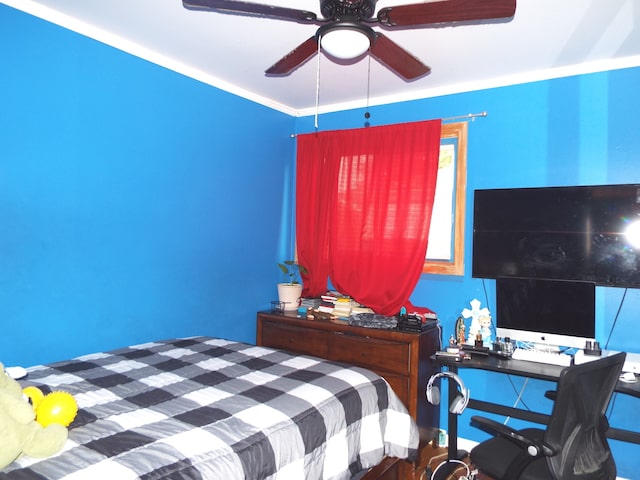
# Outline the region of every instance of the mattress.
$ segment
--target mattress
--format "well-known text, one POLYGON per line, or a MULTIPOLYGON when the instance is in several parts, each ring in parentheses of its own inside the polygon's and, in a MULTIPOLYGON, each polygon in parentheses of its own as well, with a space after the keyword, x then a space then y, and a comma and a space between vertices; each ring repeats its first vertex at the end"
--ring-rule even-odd
POLYGON ((416 425, 385 380, 368 370, 306 356, 299 356, 268 348, 211 337, 193 337, 147 343, 111 351, 92 354, 53 364, 31 367, 21 386, 36 385, 45 391, 64 390, 74 395, 79 407, 78 415, 69 427, 69 439, 61 452, 46 459, 35 459, 23 456, 0 473, 0 480, 152 479, 346 479, 377 464, 387 455, 411 460, 416 454, 419 439, 416 425))

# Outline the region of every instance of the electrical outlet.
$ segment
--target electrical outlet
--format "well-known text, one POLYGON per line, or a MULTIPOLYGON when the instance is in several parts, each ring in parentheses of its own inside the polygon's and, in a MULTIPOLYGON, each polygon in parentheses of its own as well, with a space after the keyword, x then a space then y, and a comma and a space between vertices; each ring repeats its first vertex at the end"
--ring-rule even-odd
POLYGON ((441 446, 447 446, 448 444, 448 438, 447 431, 444 429, 439 429, 438 434, 438 445, 441 446))

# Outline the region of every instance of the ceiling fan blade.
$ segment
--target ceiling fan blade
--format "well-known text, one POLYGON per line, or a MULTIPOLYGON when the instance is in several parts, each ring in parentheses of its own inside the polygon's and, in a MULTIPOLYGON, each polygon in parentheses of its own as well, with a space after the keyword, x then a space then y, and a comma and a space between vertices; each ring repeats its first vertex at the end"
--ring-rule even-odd
POLYGON ((213 11, 221 13, 234 14, 250 16, 265 17, 277 19, 295 21, 301 23, 317 23, 317 18, 316 14, 312 12, 263 4, 259 4, 234 0, 183 0, 183 5, 186 9, 195 10, 213 11))
POLYGON ((376 31, 376 39, 370 50, 370 54, 381 63, 394 72, 407 80, 412 80, 427 74, 431 71, 430 67, 426 66, 419 60, 397 44, 392 41, 387 37, 376 31))
POLYGON ((286 55, 272 66, 264 72, 268 75, 287 75, 310 59, 318 50, 318 45, 316 37, 312 36, 286 55))
POLYGON ((510 18, 514 16, 516 8, 516 0, 445 0, 426 3, 421 3, 384 8, 379 11, 377 17, 379 23, 384 26, 390 27, 415 26, 419 25, 438 24, 458 22, 471 22, 485 20, 510 18))

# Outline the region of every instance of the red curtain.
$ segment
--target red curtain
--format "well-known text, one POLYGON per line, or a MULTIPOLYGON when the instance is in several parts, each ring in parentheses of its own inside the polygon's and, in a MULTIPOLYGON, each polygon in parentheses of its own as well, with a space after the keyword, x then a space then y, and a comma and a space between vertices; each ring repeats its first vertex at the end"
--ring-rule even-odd
POLYGON ((336 289, 377 312, 387 315, 397 314, 401 307, 406 304, 421 274, 425 258, 438 167, 441 121, 433 121, 349 130, 313 133, 298 136, 296 203, 297 245, 299 262, 309 270, 309 275, 305 276, 303 296, 316 296, 325 291, 329 277, 336 289))
POLYGON ((332 144, 321 141, 321 134, 298 135, 297 150, 296 196, 296 236, 298 263, 307 269, 308 274, 303 275, 303 296, 317 296, 326 291, 330 271, 329 256, 329 229, 327 225, 334 199, 334 191, 339 165, 338 161, 330 161, 332 144))

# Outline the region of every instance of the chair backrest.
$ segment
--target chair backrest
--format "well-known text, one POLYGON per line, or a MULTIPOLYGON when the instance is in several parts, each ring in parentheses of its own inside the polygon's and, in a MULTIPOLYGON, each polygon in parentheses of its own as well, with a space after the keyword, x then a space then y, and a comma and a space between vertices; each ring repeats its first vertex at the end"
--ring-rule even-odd
POLYGON ((561 454, 546 458, 549 468, 556 479, 568 480, 573 479, 587 480, 594 479, 607 479, 616 477, 616 467, 606 437, 608 423, 605 414, 627 354, 623 352, 586 363, 565 368, 562 373, 558 382, 557 394, 550 420, 545 433, 545 442, 563 450, 561 454))

